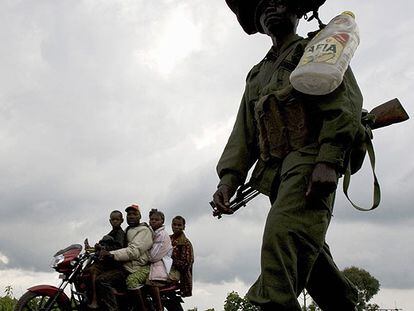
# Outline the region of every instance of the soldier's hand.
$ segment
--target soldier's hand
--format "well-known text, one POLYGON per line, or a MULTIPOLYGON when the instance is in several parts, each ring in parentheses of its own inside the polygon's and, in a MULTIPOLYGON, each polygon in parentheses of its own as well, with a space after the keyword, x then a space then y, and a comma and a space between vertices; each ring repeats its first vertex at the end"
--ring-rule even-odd
POLYGON ((236 189, 227 185, 222 184, 224 185, 220 185, 216 192, 213 195, 213 200, 215 204, 215 208, 213 212, 213 216, 218 216, 222 214, 233 214, 234 212, 230 207, 230 203, 229 201, 236 191, 236 189))
POLYGON ((328 163, 317 163, 315 166, 311 176, 311 179, 308 185, 306 196, 325 196, 330 194, 336 190, 338 180, 338 176, 336 170, 334 166, 328 163))

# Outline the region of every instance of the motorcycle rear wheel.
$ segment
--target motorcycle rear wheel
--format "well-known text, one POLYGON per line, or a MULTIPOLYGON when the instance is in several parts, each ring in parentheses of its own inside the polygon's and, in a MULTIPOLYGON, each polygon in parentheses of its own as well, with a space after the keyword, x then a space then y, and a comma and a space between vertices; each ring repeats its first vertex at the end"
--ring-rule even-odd
MULTIPOLYGON (((19 299, 13 311, 43 311, 48 305, 53 297, 48 295, 36 293, 34 292, 28 291, 19 299)), ((67 305, 58 301, 55 301, 49 310, 52 311, 69 311, 71 307, 67 305)))

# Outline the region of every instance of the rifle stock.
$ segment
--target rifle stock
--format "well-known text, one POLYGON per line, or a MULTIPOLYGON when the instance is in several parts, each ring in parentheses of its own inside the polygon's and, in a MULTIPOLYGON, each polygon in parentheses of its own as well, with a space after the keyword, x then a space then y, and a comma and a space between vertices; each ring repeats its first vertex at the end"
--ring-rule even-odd
POLYGON ((370 126, 372 130, 373 129, 381 128, 392 124, 401 122, 405 121, 409 119, 409 117, 399 100, 396 98, 392 99, 374 108, 369 113, 375 116, 374 123, 370 126))

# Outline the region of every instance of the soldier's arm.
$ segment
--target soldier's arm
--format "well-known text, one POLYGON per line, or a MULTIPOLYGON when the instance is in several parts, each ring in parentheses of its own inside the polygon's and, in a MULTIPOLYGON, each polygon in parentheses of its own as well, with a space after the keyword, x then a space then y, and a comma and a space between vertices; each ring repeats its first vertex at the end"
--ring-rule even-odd
POLYGON ((233 213, 228 207, 230 199, 236 191, 237 187, 244 183, 248 172, 257 159, 257 148, 254 118, 254 111, 252 106, 247 99, 247 87, 243 96, 232 132, 230 136, 217 166, 217 171, 220 181, 217 190, 213 196, 214 201, 219 210, 224 213, 233 213))
POLYGON ((349 67, 345 74, 342 84, 334 91, 330 94, 323 96, 317 96, 317 105, 322 117, 322 125, 318 140, 320 148, 316 163, 327 163, 333 166, 340 174, 346 168, 345 157, 358 132, 361 115, 362 103, 362 96, 358 86, 350 68, 349 67))
POLYGON ((254 108, 252 104, 247 101, 247 91, 245 91, 239 108, 234 126, 217 166, 217 170, 220 180, 219 185, 225 184, 231 187, 236 188, 244 183, 249 170, 257 159, 257 155, 256 130, 254 120, 254 108))
POLYGON ((361 93, 350 68, 349 67, 345 74, 343 83, 332 93, 324 96, 315 96, 312 100, 322 117, 322 125, 318 139, 320 148, 319 153, 316 159, 316 163, 306 195, 317 193, 322 194, 328 194, 336 189, 338 175, 346 169, 347 163, 345 163, 347 153, 358 132, 362 106, 362 97, 361 93))

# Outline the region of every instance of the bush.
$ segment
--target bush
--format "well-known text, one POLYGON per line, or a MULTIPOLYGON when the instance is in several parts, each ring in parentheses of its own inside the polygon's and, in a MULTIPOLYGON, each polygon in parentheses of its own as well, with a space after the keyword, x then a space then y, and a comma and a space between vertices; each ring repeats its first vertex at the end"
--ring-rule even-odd
POLYGON ((244 298, 240 297, 238 293, 234 291, 230 293, 229 293, 226 299, 224 307, 224 311, 259 311, 259 308, 255 306, 248 302, 246 298, 244 298))
POLYGON ((0 297, 0 310, 3 311, 13 311, 14 308, 17 302, 18 301, 14 298, 13 297, 13 290, 11 286, 6 286, 4 292, 5 292, 5 296, 4 297, 0 297))

